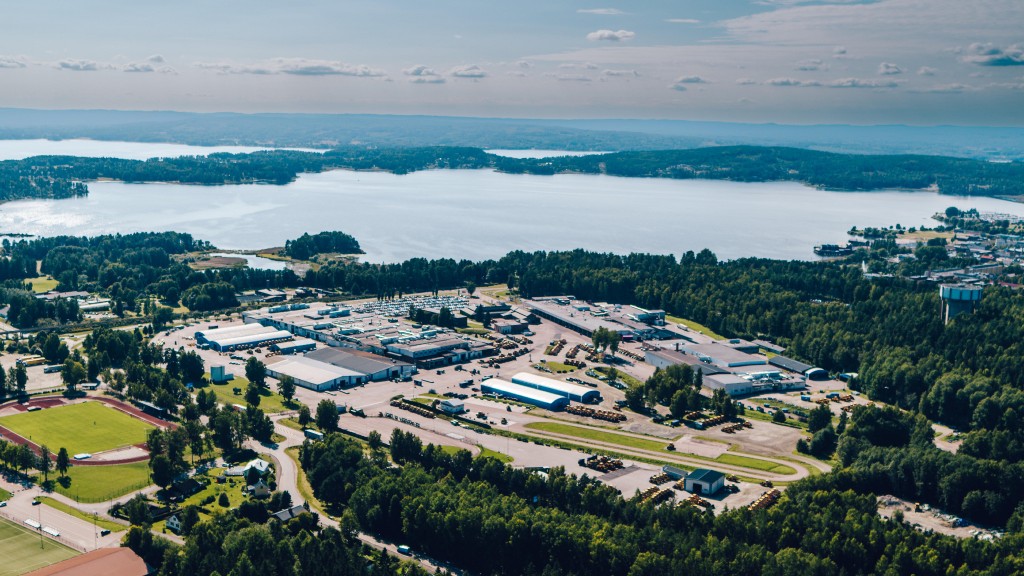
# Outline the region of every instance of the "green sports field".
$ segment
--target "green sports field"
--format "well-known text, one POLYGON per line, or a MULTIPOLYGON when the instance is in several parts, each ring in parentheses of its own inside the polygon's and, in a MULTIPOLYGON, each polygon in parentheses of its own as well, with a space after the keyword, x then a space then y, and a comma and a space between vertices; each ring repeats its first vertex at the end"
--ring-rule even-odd
POLYGON ((75 556, 79 553, 44 537, 40 548, 40 538, 37 532, 27 527, 23 527, 8 520, 0 518, 0 572, 0 576, 17 576, 67 559, 75 556))
POLYGON ((71 455, 82 453, 93 453, 145 442, 147 433, 153 426, 99 402, 86 402, 44 409, 36 412, 27 412, 0 418, 0 425, 7 428, 39 445, 46 445, 55 454, 61 447, 65 447, 71 455))

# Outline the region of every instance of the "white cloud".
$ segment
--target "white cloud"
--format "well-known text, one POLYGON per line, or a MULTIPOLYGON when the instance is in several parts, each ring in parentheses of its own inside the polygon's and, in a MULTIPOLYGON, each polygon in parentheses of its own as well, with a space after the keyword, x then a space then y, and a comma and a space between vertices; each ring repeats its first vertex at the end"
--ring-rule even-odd
POLYGON ((624 70, 610 69, 606 69, 602 71, 602 75, 610 77, 640 77, 640 72, 634 69, 624 70))
POLYGON ((450 76, 458 78, 466 78, 477 79, 486 77, 489 74, 476 65, 460 65, 452 68, 449 72, 450 76))
POLYGON ((961 93, 979 90, 976 87, 960 83, 952 83, 950 84, 937 85, 921 90, 916 91, 930 93, 961 93))
POLYGON ((506 75, 510 76, 519 77, 526 77, 529 75, 525 72, 516 70, 514 71, 510 71, 506 72, 506 75))
POLYGON ((0 69, 4 69, 25 68, 28 64, 25 58, 21 57, 4 56, 0 56, 0 69))
POLYGON ((156 69, 152 64, 146 63, 129 63, 122 67, 122 71, 126 72, 135 73, 151 73, 156 71, 156 69))
POLYGON ((70 59, 58 61, 55 66, 59 69, 73 71, 96 71, 102 68, 100 64, 92 60, 70 59))
POLYGON ((525 69, 533 67, 532 63, 526 60, 520 60, 516 62, 516 65, 520 67, 525 69))
POLYGON ((577 13, 583 14, 602 15, 622 15, 627 13, 615 8, 596 8, 594 9, 578 9, 577 13))
POLYGON ((276 58, 261 63, 242 65, 231 63, 213 63, 201 62, 194 65, 199 68, 218 71, 223 74, 236 74, 269 75, 281 74, 301 76, 324 76, 375 77, 382 77, 386 75, 384 71, 364 65, 353 65, 337 61, 299 58, 276 58))
POLYGON ((440 84, 445 83, 445 79, 433 69, 424 65, 417 65, 403 70, 403 74, 410 77, 409 82, 417 84, 440 84))
POLYGON ((704 84, 708 82, 702 77, 695 75, 687 75, 677 78, 674 83, 683 84, 704 84))
POLYGON ((586 39, 590 41, 605 41, 614 42, 627 41, 633 39, 635 36, 635 32, 626 30, 621 30, 615 31, 606 29, 602 29, 587 34, 586 39))
POLYGON ((593 79, 585 75, 579 74, 546 74, 546 76, 553 78, 559 81, 574 82, 591 82, 593 79))
POLYGON ((806 59, 796 63, 795 69, 799 71, 811 71, 826 70, 830 67, 819 59, 806 59))
POLYGON ((780 77, 767 80, 762 84, 773 86, 794 87, 807 87, 820 86, 821 82, 810 80, 805 80, 788 77, 780 77))
POLYGON ((927 66, 922 66, 916 71, 917 75, 924 76, 932 76, 939 72, 935 68, 927 66))
POLYGON ((683 84, 678 83, 674 83, 668 86, 670 88, 676 91, 683 92, 687 91, 689 89, 683 84))
POLYGON ((974 43, 968 46, 967 55, 963 57, 963 61, 985 66, 1020 66, 1024 65, 1024 45, 1020 44, 1014 44, 1002 49, 991 43, 974 43))
POLYGON ((699 24, 701 21, 697 19, 687 18, 669 18, 664 21, 670 23, 687 24, 699 24))
POLYGON ((903 73, 904 71, 901 67, 893 63, 887 62, 883 62, 879 64, 877 71, 879 75, 898 75, 903 73))
POLYGON ((156 54, 147 58, 148 62, 156 64, 162 64, 166 62, 163 56, 158 54, 156 54))
POLYGON ((847 48, 844 46, 835 46, 833 50, 833 57, 838 58, 847 55, 847 48))
POLYGON ((887 81, 872 79, 848 78, 842 78, 830 82, 826 85, 833 88, 894 88, 898 86, 898 83, 894 81, 887 81))
POLYGON ((740 79, 736 79, 735 83, 739 85, 753 85, 758 83, 757 81, 750 78, 738 78, 740 79))

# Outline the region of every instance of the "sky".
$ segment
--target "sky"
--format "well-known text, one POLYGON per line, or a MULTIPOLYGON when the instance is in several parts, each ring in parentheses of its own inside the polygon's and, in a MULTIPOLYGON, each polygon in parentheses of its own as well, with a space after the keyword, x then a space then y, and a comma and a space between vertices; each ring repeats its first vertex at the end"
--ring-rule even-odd
POLYGON ((177 0, 173 2, 102 0, 78 1, 7 2, 0 23, 0 107, 261 112, 367 113, 546 118, 654 118, 743 122, 1024 126, 1024 0, 633 0, 629 2, 537 0, 407 0, 268 2, 260 0, 177 0))

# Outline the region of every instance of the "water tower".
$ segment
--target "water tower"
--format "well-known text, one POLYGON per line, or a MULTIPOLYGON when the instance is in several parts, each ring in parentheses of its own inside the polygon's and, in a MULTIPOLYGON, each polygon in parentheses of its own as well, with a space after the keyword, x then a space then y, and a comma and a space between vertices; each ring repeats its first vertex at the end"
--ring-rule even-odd
POLYGON ((956 285, 940 285, 940 295, 942 306, 942 315, 944 323, 948 324, 952 319, 961 314, 967 312, 973 312, 982 296, 982 287, 970 286, 960 284, 956 285))

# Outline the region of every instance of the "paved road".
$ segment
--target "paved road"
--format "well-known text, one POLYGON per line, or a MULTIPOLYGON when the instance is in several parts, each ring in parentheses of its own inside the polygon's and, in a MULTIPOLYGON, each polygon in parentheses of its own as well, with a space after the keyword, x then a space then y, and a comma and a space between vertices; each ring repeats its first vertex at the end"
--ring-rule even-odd
POLYGON ((39 496, 53 497, 53 494, 47 494, 37 487, 33 487, 15 492, 4 508, 0 508, 0 514, 23 526, 27 518, 38 522, 44 527, 50 527, 60 533, 60 537, 53 539, 80 551, 89 551, 97 548, 119 546, 123 532, 115 532, 103 537, 99 535, 99 529, 90 522, 70 515, 44 504, 32 506, 32 501, 39 496))
MULTIPOLYGON (((250 441, 249 447, 255 450, 270 454, 274 459, 277 466, 277 474, 278 490, 286 490, 291 494, 293 504, 304 504, 305 500, 298 490, 298 478, 299 470, 295 462, 286 452, 287 448, 301 445, 306 439, 302 432, 277 423, 275 431, 285 437, 284 441, 274 445, 261 444, 250 441)), ((427 571, 433 573, 442 568, 454 574, 464 573, 454 567, 414 552, 411 558, 427 571)), ((363 543, 378 549, 385 549, 394 556, 402 557, 397 550, 398 544, 383 541, 368 533, 359 533, 358 537, 363 543)), ((338 529, 339 523, 333 518, 324 513, 320 514, 321 523, 338 529)), ((276 421, 291 415, 289 414, 275 414, 270 417, 276 421)), ((316 505, 311 503, 311 508, 316 505)))

